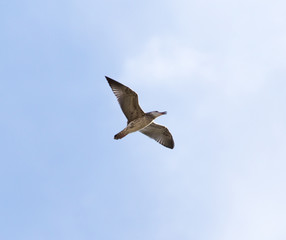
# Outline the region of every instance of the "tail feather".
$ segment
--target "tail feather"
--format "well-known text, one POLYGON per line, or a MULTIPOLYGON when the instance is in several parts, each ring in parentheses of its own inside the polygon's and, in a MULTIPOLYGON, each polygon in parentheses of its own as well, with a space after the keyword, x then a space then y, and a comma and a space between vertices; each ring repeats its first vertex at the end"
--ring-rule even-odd
POLYGON ((122 138, 126 136, 128 134, 126 130, 125 129, 115 135, 114 138, 115 139, 117 140, 122 138))

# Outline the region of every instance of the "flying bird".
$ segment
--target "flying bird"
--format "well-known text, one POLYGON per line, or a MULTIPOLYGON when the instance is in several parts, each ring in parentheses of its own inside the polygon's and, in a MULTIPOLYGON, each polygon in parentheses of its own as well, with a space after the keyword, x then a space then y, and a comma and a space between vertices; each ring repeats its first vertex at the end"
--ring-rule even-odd
POLYGON ((127 125, 124 129, 114 136, 114 139, 120 139, 133 132, 139 131, 142 133, 155 140, 164 146, 173 149, 174 145, 173 137, 167 128, 152 121, 156 118, 167 113, 168 112, 161 112, 155 111, 144 113, 140 106, 138 102, 138 95, 132 90, 126 86, 106 76, 105 76, 120 105, 121 108, 128 121, 127 120, 127 125))

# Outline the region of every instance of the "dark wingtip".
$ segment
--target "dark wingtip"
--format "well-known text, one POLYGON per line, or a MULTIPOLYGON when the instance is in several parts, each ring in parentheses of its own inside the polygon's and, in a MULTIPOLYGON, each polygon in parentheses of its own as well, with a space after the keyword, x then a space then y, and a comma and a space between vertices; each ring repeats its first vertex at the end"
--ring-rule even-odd
POLYGON ((174 141, 172 138, 171 141, 167 144, 166 148, 167 147, 171 149, 173 149, 175 144, 174 145, 174 141))
POLYGON ((174 149, 174 143, 171 144, 173 145, 167 146, 171 149, 174 149))
POLYGON ((115 82, 115 81, 107 76, 105 76, 106 79, 109 85, 111 86, 112 83, 115 82))
POLYGON ((118 82, 113 79, 107 76, 105 76, 105 77, 109 84, 113 83, 117 83, 118 82))

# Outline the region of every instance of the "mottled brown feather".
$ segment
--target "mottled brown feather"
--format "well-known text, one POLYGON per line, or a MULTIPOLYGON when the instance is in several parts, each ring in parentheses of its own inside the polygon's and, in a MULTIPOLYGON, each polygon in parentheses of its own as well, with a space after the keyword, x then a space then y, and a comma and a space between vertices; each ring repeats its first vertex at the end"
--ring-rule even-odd
POLYGON ((146 127, 140 130, 140 132, 155 140, 164 146, 173 149, 174 147, 174 143, 173 138, 171 134, 167 128, 161 125, 157 124, 153 122, 154 123, 152 123, 146 127))
POLYGON ((117 99, 124 114, 128 120, 128 123, 134 120, 143 116, 144 116, 144 112, 143 111, 139 105, 138 99, 138 95, 136 93, 126 86, 106 76, 106 78, 112 90, 117 98, 117 99))

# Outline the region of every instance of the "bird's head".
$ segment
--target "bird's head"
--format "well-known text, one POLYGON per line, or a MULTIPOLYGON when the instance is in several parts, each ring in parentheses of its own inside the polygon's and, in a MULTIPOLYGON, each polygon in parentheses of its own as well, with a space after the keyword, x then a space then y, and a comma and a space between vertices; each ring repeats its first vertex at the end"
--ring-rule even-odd
POLYGON ((165 111, 163 112, 153 111, 148 113, 148 114, 152 116, 153 118, 154 116, 154 119, 162 115, 164 115, 168 113, 165 111))

